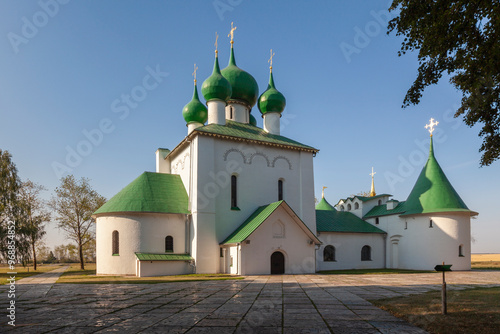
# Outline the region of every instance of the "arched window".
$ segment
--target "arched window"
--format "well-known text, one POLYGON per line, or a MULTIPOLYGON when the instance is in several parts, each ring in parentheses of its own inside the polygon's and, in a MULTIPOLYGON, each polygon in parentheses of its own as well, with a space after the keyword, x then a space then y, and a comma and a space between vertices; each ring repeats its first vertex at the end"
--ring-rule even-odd
POLYGON ((340 211, 344 211, 344 207, 342 204, 340 207, 340 211))
POLYGON ((463 245, 459 245, 459 257, 464 257, 463 250, 463 245))
POLYGON ((324 261, 327 262, 331 262, 336 261, 335 256, 335 247, 331 245, 329 245, 324 248, 323 257, 324 255, 324 261))
POLYGON ((116 230, 115 229, 112 233, 112 255, 119 255, 119 232, 116 230))
POLYGON ((165 237, 165 252, 173 252, 173 238, 172 236, 169 236, 165 237))
POLYGON ((371 247, 367 245, 366 245, 362 247, 361 254, 361 261, 371 261, 371 247))
POLYGON ((356 210, 359 209, 359 203, 356 202, 354 205, 354 209, 356 210))
POLYGON ((231 106, 229 106, 230 114, 230 120, 233 120, 233 107, 231 106))
POLYGON ((232 175, 231 178, 231 209, 236 209, 237 207, 237 177, 236 175, 232 175))
POLYGON ((378 205, 381 205, 382 203, 382 201, 380 200, 378 200, 378 205))
POLYGON ((347 211, 351 211, 351 207, 352 208, 350 203, 349 205, 348 203, 347 207, 347 211))

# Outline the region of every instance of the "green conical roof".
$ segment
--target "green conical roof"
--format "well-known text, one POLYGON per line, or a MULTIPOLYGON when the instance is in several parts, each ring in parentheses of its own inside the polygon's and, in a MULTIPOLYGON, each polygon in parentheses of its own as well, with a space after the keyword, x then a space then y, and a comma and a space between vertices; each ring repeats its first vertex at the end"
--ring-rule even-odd
POLYGON ((261 113, 264 114, 271 112, 275 112, 282 113, 286 105, 286 100, 282 93, 277 90, 274 83, 273 76, 272 72, 270 72, 269 84, 266 90, 259 98, 258 107, 261 113))
POLYGON ((315 209, 317 210, 321 210, 336 211, 336 210, 331 204, 327 202, 325 198, 322 198, 320 202, 316 205, 315 209))
POLYGON ((437 161, 434 155, 433 142, 431 136, 429 157, 426 164, 422 170, 404 206, 405 211, 404 215, 431 213, 440 212, 458 212, 463 211, 471 212, 455 190, 447 178, 437 161))
POLYGON ((189 213, 188 206, 188 196, 182 181, 179 175, 159 173, 145 172, 129 184, 98 209, 94 214, 98 214, 124 212, 142 212, 165 213, 181 213, 185 214, 189 213))
POLYGON ((223 77, 227 79, 231 85, 232 91, 229 101, 233 100, 245 103, 251 108, 256 104, 257 99, 259 90, 258 89, 258 85, 255 79, 250 74, 236 66, 234 54, 234 50, 235 49, 231 48, 231 53, 229 62, 228 66, 221 71, 223 77))
POLYGON ((216 54, 213 72, 211 76, 209 77, 203 82, 201 90, 204 97, 207 102, 215 99, 224 101, 228 100, 231 95, 232 91, 231 85, 227 79, 222 76, 219 66, 218 57, 216 54))
POLYGON ((194 90, 192 100, 184 106, 182 113, 186 123, 197 122, 202 124, 206 122, 208 118, 208 113, 207 109, 204 104, 200 102, 198 95, 197 86, 195 83, 194 90))

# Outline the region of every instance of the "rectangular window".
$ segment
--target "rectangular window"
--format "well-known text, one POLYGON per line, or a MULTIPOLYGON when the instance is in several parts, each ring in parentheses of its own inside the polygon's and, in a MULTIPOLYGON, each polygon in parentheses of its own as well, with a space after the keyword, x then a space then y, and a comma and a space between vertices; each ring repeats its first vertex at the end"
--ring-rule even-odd
POLYGON ((429 222, 429 228, 433 228, 433 221, 432 218, 429 222))
POLYGON ((237 209, 237 177, 236 175, 232 175, 231 178, 231 209, 237 209))
POLYGON ((283 180, 278 180, 278 201, 284 200, 283 199, 283 180))
POLYGON ((376 225, 380 224, 379 223, 379 217, 376 217, 375 222, 376 225))

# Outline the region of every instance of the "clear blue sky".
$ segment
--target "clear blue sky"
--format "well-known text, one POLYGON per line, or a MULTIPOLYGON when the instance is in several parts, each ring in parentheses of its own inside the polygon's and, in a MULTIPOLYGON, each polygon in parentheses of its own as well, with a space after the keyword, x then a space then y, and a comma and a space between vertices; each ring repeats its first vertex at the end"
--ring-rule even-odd
MULTIPOLYGON (((61 0, 21 1, 0 1, 0 148, 10 151, 22 179, 29 179, 48 187, 47 198, 59 183, 53 164, 66 165, 76 177, 88 177, 96 190, 108 199, 144 171, 155 171, 154 151, 159 147, 173 148, 188 133, 180 110, 191 99, 193 63, 197 63, 199 84, 211 74, 213 64, 214 36, 218 31, 221 68, 227 65, 230 44, 227 35, 232 21, 236 22, 235 53, 238 66, 252 74, 257 81, 261 92, 267 87, 269 49, 276 53, 273 67, 277 88, 287 97, 287 106, 282 117, 283 135, 320 149, 315 161, 315 195, 320 198, 322 185, 327 186, 326 195, 331 204, 349 195, 369 190, 371 166, 377 172, 375 179, 377 193, 391 193, 397 199, 405 201, 426 159, 428 134, 424 127, 431 117, 440 122, 435 138, 435 154, 448 177, 469 208, 481 214, 472 222, 473 252, 500 252, 500 227, 497 205, 500 183, 500 163, 479 169, 480 127, 469 128, 452 116, 462 97, 445 79, 438 85, 427 89, 420 105, 401 109, 403 99, 416 74, 418 64, 415 54, 397 57, 401 39, 386 33, 388 1, 259 1, 237 0, 197 1, 75 1, 61 0), (84 133, 100 127, 108 131, 89 147, 81 143, 86 140, 84 133), (151 71, 160 72, 157 83, 148 81, 150 90, 144 90, 143 78, 151 71), (71 160, 72 166, 67 164, 68 149, 85 153, 81 161, 71 160), (127 107, 121 96, 133 93, 139 101, 127 107)), ((51 246, 66 242, 64 235, 57 231, 53 222, 48 228, 47 244, 51 246)), ((258 108, 251 111, 263 125, 258 108)))

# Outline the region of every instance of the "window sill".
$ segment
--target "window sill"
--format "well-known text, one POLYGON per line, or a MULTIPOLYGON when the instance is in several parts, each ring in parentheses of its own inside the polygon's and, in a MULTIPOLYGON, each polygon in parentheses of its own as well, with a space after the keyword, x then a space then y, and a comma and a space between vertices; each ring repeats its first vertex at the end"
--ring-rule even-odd
POLYGON ((237 207, 231 207, 231 210, 234 211, 242 211, 237 207))
POLYGON ((368 260, 360 260, 364 262, 369 261, 373 261, 370 259, 368 260))
POLYGON ((324 262, 338 262, 335 260, 324 260, 324 262))
POLYGON ((119 256, 119 254, 112 254, 112 256, 119 256))
POLYGON ((459 255, 459 257, 466 257, 463 255, 459 255))

